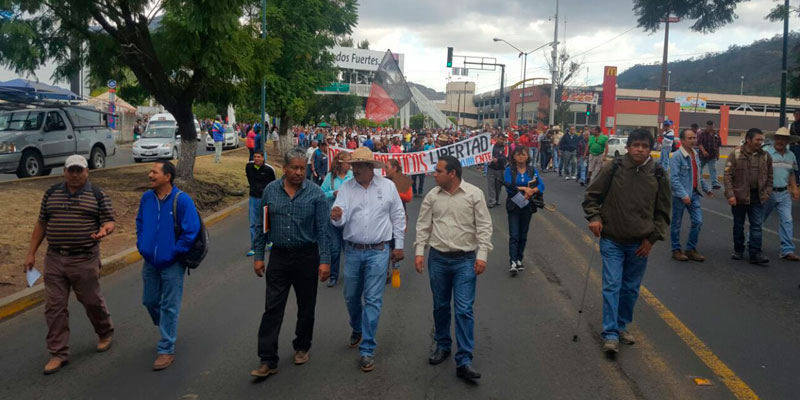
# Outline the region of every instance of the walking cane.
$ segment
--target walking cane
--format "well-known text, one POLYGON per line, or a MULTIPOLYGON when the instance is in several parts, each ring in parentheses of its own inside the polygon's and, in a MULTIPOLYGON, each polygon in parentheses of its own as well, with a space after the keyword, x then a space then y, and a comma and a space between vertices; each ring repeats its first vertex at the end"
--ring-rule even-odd
POLYGON ((574 332, 573 339, 572 337, 573 342, 577 342, 579 336, 577 335, 581 320, 586 294, 588 287, 589 278, 592 264, 595 257, 597 245, 598 245, 599 237, 596 237, 594 242, 592 246, 591 252, 590 261, 587 267, 585 282, 579 310, 578 311, 578 317, 574 332))

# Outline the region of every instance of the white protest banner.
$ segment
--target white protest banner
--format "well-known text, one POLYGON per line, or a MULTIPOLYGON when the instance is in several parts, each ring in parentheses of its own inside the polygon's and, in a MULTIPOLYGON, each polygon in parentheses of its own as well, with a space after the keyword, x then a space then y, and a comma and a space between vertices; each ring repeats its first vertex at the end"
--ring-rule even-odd
MULTIPOLYGON (((386 164, 391 159, 398 159, 404 174, 411 175, 434 173, 440 155, 451 155, 458 159, 463 167, 487 163, 491 161, 491 148, 490 137, 487 132, 453 144, 421 152, 401 153, 374 153, 375 159, 386 164)), ((338 152, 350 152, 354 150, 338 147, 330 147, 328 150, 329 160, 333 160, 338 152)))

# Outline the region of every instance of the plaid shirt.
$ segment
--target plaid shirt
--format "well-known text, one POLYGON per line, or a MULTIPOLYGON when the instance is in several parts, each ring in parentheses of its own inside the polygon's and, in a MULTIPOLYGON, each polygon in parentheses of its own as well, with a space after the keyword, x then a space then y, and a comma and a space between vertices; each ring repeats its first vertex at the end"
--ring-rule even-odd
POLYGON ((256 236, 254 246, 255 260, 264 261, 265 246, 268 238, 277 248, 296 248, 310 245, 314 243, 318 244, 320 260, 320 264, 330 264, 329 212, 328 203, 322 190, 308 180, 304 180, 302 186, 295 194, 293 198, 289 197, 284 188, 284 178, 272 182, 265 188, 257 214, 256 227, 256 236), (264 206, 268 206, 269 232, 263 234, 263 212, 264 206))
POLYGON ((719 149, 721 146, 721 139, 717 133, 713 130, 703 129, 698 135, 697 139, 698 151, 702 160, 719 159, 719 149), (704 157, 702 151, 699 151, 700 145, 708 153, 708 157, 704 157))

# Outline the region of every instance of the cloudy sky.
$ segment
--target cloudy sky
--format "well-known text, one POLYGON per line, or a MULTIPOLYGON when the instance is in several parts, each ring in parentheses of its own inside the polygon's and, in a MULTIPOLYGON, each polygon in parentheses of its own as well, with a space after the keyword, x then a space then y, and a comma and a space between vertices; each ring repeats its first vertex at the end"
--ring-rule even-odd
MULTIPOLYGON (((445 65, 447 45, 454 47, 456 55, 487 56, 507 65, 506 80, 513 83, 522 79, 522 67, 516 51, 503 42, 495 43, 492 38, 501 38, 527 52, 553 40, 555 0, 361 0, 359 23, 354 33, 355 40, 368 39, 375 50, 388 49, 405 54, 405 73, 409 80, 443 91, 449 72, 445 65)), ((651 35, 637 27, 631 0, 560 0, 559 46, 566 45, 567 51, 585 63, 577 84, 602 82, 603 65, 616 65, 622 70, 638 63, 660 63, 663 45, 663 30, 651 35), (620 38, 607 42, 621 33, 620 38)), ((782 33, 782 24, 769 22, 763 18, 774 5, 774 0, 752 0, 737 7, 737 21, 711 34, 694 33, 689 28, 689 21, 670 26, 670 61, 727 49, 730 45, 744 45, 782 33)), ((468 80, 477 82, 477 92, 499 89, 500 72, 471 71, 468 80)), ((544 50, 528 55, 527 77, 548 77, 544 50)), ((800 19, 795 18, 790 21, 790 29, 800 29, 800 19)), ((461 66, 456 58, 455 66, 461 66)))
MULTIPOLYGON (((405 54, 405 71, 409 80, 443 91, 450 71, 445 67, 446 46, 454 46, 456 55, 493 57, 507 65, 507 81, 512 84, 522 78, 522 66, 515 50, 503 43, 495 43, 492 39, 496 37, 504 39, 526 52, 552 41, 554 24, 551 18, 555 13, 555 0, 360 0, 359 23, 353 35, 356 41, 368 39, 373 50, 390 50, 405 54)), ((561 0, 559 42, 573 55, 585 63, 576 84, 601 82, 603 65, 616 65, 622 70, 635 64, 660 62, 663 43, 663 30, 651 35, 637 28, 631 0, 561 0)), ((771 37, 782 32, 782 24, 767 21, 763 18, 774 5, 774 0, 750 0, 737 8, 738 20, 714 33, 706 35, 689 31, 689 21, 672 25, 670 32, 670 59, 675 60, 698 56, 708 52, 725 50, 731 45, 745 45, 759 39, 771 37)), ((458 77, 453 79, 476 81, 478 92, 498 89, 500 81, 500 72, 472 70, 468 78, 458 77)), ((548 77, 544 56, 544 49, 528 56, 527 77, 548 77)), ((49 83, 52 68, 44 68, 36 72, 39 79, 49 83)), ((0 69, 0 81, 18 77, 11 71, 0 69)), ((800 29, 800 19, 793 17, 789 28, 800 29)), ((460 66, 458 57, 455 66, 460 66)))

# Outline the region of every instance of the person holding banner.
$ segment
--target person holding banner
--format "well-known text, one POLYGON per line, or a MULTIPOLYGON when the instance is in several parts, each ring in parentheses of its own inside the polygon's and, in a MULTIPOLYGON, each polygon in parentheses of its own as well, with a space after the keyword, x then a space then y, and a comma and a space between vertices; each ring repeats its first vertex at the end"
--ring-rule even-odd
MULTIPOLYGON (((422 197, 423 193, 423 190, 426 174, 415 174, 411 176, 412 182, 412 195, 418 197, 422 197)), ((425 150, 423 143, 424 139, 416 138, 410 152, 421 152, 425 150)))
POLYGON ((535 168, 529 165, 529 150, 523 146, 518 146, 511 155, 511 161, 504 173, 504 181, 507 192, 506 209, 508 214, 509 238, 510 273, 514 276, 520 271, 525 270, 522 261, 531 219, 533 214, 538 210, 531 200, 535 194, 544 192, 544 184, 535 168))
MULTIPOLYGON (((332 208, 334 202, 338 194, 338 190, 342 184, 354 177, 348 162, 350 159, 350 153, 342 151, 336 154, 333 159, 331 166, 331 172, 326 175, 321 187, 328 201, 329 208, 332 208)), ((343 248, 343 233, 342 229, 335 226, 329 222, 330 229, 331 257, 331 271, 327 286, 332 287, 336 286, 338 279, 341 255, 343 248)))

